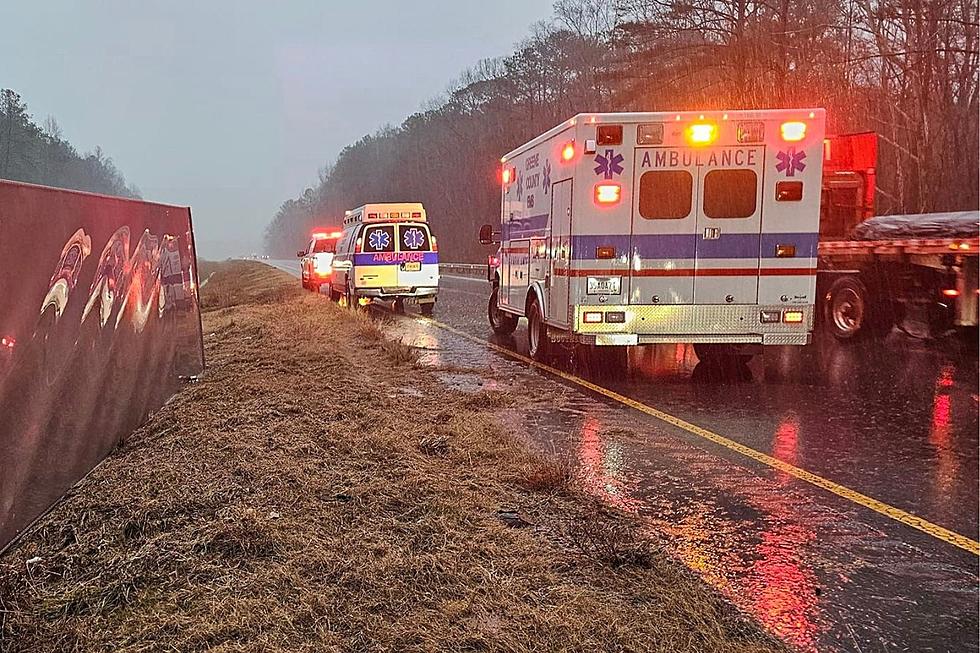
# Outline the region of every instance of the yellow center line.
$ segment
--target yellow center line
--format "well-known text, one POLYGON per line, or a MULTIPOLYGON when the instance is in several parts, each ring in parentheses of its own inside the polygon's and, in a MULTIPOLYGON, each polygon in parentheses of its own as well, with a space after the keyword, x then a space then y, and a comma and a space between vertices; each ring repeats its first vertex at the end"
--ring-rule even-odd
POLYGON ((976 555, 980 555, 980 542, 950 530, 910 513, 756 450, 733 440, 691 423, 577 376, 538 361, 433 319, 420 318, 469 341, 483 345, 501 354, 520 361, 620 403, 777 470, 830 492, 859 505, 976 555))

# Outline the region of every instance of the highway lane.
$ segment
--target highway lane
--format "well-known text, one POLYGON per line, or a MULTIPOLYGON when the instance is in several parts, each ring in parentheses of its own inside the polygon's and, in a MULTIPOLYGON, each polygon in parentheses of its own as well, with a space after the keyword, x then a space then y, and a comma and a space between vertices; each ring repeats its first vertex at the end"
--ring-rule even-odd
MULTIPOLYGON (((650 419, 570 388, 562 405, 547 405, 520 417, 514 426, 545 446, 573 454, 591 474, 598 494, 652 521, 660 533, 669 533, 674 553, 762 621, 802 650, 975 650, 977 556, 854 503, 650 419)), ((591 379, 605 387, 759 451, 975 540, 977 525, 977 431, 976 360, 938 351, 920 342, 896 340, 877 347, 846 348, 821 340, 814 348, 775 350, 736 373, 705 370, 686 346, 643 348, 631 356, 629 373, 618 379, 591 379)), ((436 318, 456 330, 526 354, 524 326, 510 339, 491 337, 485 322, 486 282, 445 276, 436 318)), ((483 352, 422 320, 406 321, 405 336, 437 352, 440 362, 501 369, 497 356, 483 352)), ((545 382, 529 372, 508 372, 521 375, 521 389, 545 382)), ((589 379, 571 357, 558 367, 589 379)))

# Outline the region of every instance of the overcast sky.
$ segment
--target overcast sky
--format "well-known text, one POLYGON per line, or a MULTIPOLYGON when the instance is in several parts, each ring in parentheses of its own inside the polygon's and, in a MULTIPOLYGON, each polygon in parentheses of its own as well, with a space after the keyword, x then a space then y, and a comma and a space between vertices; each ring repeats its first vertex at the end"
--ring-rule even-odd
POLYGON ((56 117, 66 137, 82 152, 101 146, 146 199, 192 206, 201 256, 221 257, 259 250, 261 232, 280 203, 314 182, 318 168, 335 157, 342 147, 386 123, 397 124, 447 87, 463 70, 481 59, 508 54, 534 23, 550 16, 552 0, 408 0, 298 1, 122 0, 90 1, 46 0, 39 2, 9 2, 0 7, 0 86, 19 91, 39 125, 49 115, 56 117))

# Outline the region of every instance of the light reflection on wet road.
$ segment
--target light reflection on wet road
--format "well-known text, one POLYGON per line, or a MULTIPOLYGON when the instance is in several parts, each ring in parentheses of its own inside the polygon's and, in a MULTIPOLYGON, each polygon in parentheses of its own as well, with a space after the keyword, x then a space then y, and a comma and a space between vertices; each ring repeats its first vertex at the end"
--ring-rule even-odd
MULTIPOLYGON (((504 416, 511 426, 544 447, 576 458, 593 492, 649 521, 674 554, 776 633, 803 651, 977 651, 977 557, 778 471, 759 465, 639 412, 568 385, 478 347, 427 322, 404 319, 396 324, 404 339, 426 350, 428 363, 439 367, 483 370, 488 382, 453 371, 442 372, 450 383, 488 383, 517 390, 528 401, 504 416)), ((822 341, 813 347, 772 350, 744 370, 722 374, 701 367, 689 346, 644 347, 631 356, 629 378, 593 380, 616 391, 975 539, 977 535, 977 355, 950 356, 913 342, 889 342, 887 346, 855 348, 822 341)), ((486 283, 444 276, 436 318, 472 335, 491 340, 485 319, 486 283)), ((493 339, 526 354, 523 325, 512 339, 493 339)))

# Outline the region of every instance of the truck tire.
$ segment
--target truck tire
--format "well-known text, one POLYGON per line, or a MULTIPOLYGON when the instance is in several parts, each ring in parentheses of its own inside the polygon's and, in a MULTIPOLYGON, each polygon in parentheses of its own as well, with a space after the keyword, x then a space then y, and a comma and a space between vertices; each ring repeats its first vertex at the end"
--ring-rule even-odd
POLYGON ((895 319, 890 305, 875 301, 865 284, 855 276, 845 276, 837 279, 831 284, 824 297, 824 321, 834 337, 841 341, 856 341, 870 336, 883 337, 889 333, 894 325, 895 319))
POLYGON ((550 339, 548 335, 547 328, 538 300, 535 298, 531 301, 528 313, 528 350, 531 357, 537 361, 544 362, 549 360, 552 348, 550 339))
POLYGON ((488 303, 488 319, 493 332, 498 335, 510 335, 516 330, 518 323, 518 317, 499 309, 498 305, 499 287, 495 285, 490 296, 488 303))

